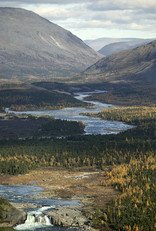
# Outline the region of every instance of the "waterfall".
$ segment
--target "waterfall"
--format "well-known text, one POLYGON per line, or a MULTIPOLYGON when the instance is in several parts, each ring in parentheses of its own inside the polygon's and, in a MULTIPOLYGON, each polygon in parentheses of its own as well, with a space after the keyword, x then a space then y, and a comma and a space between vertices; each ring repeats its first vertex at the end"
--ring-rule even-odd
POLYGON ((27 213, 27 218, 24 224, 18 225, 14 227, 14 229, 19 230, 33 230, 37 228, 40 228, 48 226, 52 226, 50 219, 49 220, 48 216, 45 215, 41 212, 46 210, 52 208, 55 208, 52 206, 50 207, 43 207, 39 209, 36 211, 31 211, 27 213))

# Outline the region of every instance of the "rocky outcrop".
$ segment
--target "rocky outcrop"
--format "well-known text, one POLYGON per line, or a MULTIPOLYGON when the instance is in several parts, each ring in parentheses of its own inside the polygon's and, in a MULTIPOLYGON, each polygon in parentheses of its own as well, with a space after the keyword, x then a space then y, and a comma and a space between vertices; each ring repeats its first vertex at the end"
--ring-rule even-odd
POLYGON ((21 210, 17 209, 11 205, 8 201, 2 198, 0 198, 0 227, 11 227, 16 225, 17 224, 21 224, 25 222, 26 218, 27 217, 26 212, 25 212, 21 210))
POLYGON ((52 224, 64 227, 78 227, 83 230, 88 230, 92 231, 96 230, 89 226, 89 222, 86 217, 83 216, 82 211, 82 207, 80 206, 57 206, 55 210, 51 211, 49 211, 43 212, 50 217, 51 217, 52 224))

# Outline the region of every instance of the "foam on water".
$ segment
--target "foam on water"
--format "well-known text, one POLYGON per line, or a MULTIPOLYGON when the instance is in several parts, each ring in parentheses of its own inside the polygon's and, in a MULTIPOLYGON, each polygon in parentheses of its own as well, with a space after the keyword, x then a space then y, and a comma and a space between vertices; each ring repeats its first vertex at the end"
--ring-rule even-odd
POLYGON ((28 212, 27 217, 27 218, 24 224, 18 225, 14 227, 14 229, 19 230, 35 230, 37 228, 43 228, 47 226, 54 226, 51 223, 50 218, 41 212, 48 210, 49 209, 55 208, 55 206, 45 206, 41 208, 40 208, 35 211, 28 212))

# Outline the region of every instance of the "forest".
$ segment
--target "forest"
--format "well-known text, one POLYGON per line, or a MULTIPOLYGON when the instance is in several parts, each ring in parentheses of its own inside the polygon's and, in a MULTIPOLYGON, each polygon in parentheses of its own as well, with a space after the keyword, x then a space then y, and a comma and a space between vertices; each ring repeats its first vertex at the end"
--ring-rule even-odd
POLYGON ((156 104, 156 88, 154 85, 146 84, 148 85, 142 84, 142 86, 139 82, 139 84, 111 84, 105 83, 104 85, 108 91, 107 94, 103 93, 99 94, 92 94, 94 95, 88 97, 87 100, 91 100, 98 101, 105 103, 112 104, 120 106, 154 106, 155 108, 156 104))
POLYGON ((24 139, 28 138, 30 139, 35 138, 39 139, 41 138, 58 137, 62 137, 74 135, 79 135, 84 133, 84 129, 85 125, 80 122, 74 121, 70 121, 58 119, 54 119, 53 117, 47 116, 35 116, 23 114, 18 115, 12 114, 2 114, 4 115, 0 117, 0 139, 24 139))
POLYGON ((120 195, 112 202, 108 204, 106 208, 99 208, 95 207, 96 212, 93 223, 95 227, 102 228, 99 230, 107 230, 106 228, 110 227, 116 230, 135 231, 151 231, 156 229, 155 217, 156 213, 156 187, 155 183, 156 173, 156 168, 155 159, 153 155, 147 157, 145 156, 139 159, 132 158, 128 164, 123 164, 116 166, 109 172, 104 175, 104 180, 100 183, 105 186, 113 185, 115 189, 120 191, 120 195))
MULTIPOLYGON (((117 198, 105 207, 94 205, 95 214, 92 220, 92 225, 101 230, 140 231, 156 230, 155 224, 156 190, 155 180, 156 176, 156 163, 155 159, 156 143, 156 110, 154 106, 143 106, 137 106, 121 107, 108 110, 104 110, 100 113, 96 115, 102 119, 122 121, 134 125, 134 128, 123 132, 117 135, 90 135, 70 134, 70 126, 75 126, 75 124, 71 125, 58 121, 54 123, 50 121, 46 124, 43 124, 42 128, 45 132, 57 129, 57 125, 62 126, 69 126, 68 135, 67 137, 57 137, 57 134, 48 138, 36 137, 21 139, 17 139, 13 138, 0 140, 0 174, 10 174, 12 175, 28 173, 30 170, 44 167, 61 169, 65 168, 69 169, 85 167, 89 169, 96 169, 103 170, 103 179, 101 182, 102 187, 113 186, 119 193, 117 198)), ((14 97, 8 96, 10 100, 8 106, 12 105, 14 97)), ((83 131, 81 124, 77 128, 83 131)), ((15 99, 19 98, 15 92, 15 99)), ((25 94, 22 103, 24 102, 26 96, 25 94)), ((36 103, 37 103, 37 98, 34 98, 36 103)), ((3 99, 2 94, 0 99, 3 99)))
MULTIPOLYGON (((108 165, 112 166, 118 164, 129 163, 132 157, 138 159, 145 156, 147 157, 155 154, 156 146, 156 140, 155 131, 156 119, 151 108, 151 119, 144 117, 141 110, 136 114, 135 110, 130 111, 135 114, 135 122, 137 126, 132 129, 128 130, 117 135, 109 135, 105 136, 101 135, 90 135, 80 136, 82 135, 64 137, 60 138, 55 137, 48 139, 31 139, 19 140, 13 139, 7 140, 5 139, 1 140, 0 153, 0 173, 18 174, 25 173, 32 169, 43 166, 54 166, 71 168, 74 167, 89 166, 93 168, 104 168, 108 165)), ((117 109, 119 112, 121 109, 117 109)), ((150 112, 148 108, 148 113, 150 112)))
POLYGON ((19 111, 24 111, 39 110, 58 109, 66 107, 81 106, 86 106, 87 104, 76 99, 70 95, 65 93, 61 93, 56 91, 49 91, 44 89, 28 88, 20 86, 18 90, 17 85, 15 89, 1 89, 0 92, 0 111, 4 111, 6 107, 12 109, 10 110, 19 111))

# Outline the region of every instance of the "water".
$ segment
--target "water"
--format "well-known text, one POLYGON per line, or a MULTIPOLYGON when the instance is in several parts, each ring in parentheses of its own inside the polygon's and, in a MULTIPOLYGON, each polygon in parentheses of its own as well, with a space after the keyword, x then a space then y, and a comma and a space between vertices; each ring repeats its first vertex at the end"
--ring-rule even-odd
MULTIPOLYGON (((27 197, 29 196, 39 194, 42 190, 42 188, 33 186, 17 185, 0 185, 0 196, 6 198, 9 202, 24 203, 34 203, 42 207, 35 209, 29 209, 27 212, 27 219, 25 223, 14 228, 17 230, 34 231, 70 231, 75 229, 70 229, 52 226, 50 219, 47 216, 43 214, 43 212, 50 209, 54 209, 57 204, 62 206, 67 205, 75 205, 79 202, 75 200, 70 201, 64 200, 40 199, 34 199, 27 197)), ((92 117, 84 116, 80 113, 97 113, 101 112, 104 108, 108 109, 114 106, 110 104, 105 104, 97 102, 91 101, 87 101, 83 98, 92 94, 93 93, 98 93, 106 91, 95 91, 93 92, 80 92, 75 94, 75 98, 83 101, 88 103, 92 103, 93 107, 83 108, 84 107, 78 108, 70 108, 58 110, 38 111, 16 112, 6 109, 7 113, 12 113, 38 115, 47 115, 55 117, 57 119, 63 119, 67 120, 80 121, 85 124, 85 134, 103 134, 101 135, 110 134, 116 134, 122 131, 132 128, 132 126, 125 124, 121 122, 111 121, 107 121, 92 117)))
POLYGON ((84 98, 89 95, 97 93, 105 92, 107 91, 99 91, 97 90, 93 92, 81 92, 75 93, 75 98, 84 102, 91 103, 92 103, 93 106, 87 108, 79 107, 72 108, 68 108, 57 110, 37 111, 16 112, 6 109, 7 112, 12 113, 23 114, 23 113, 27 114, 36 115, 45 115, 52 116, 57 119, 79 121, 83 122, 85 125, 85 134, 92 134, 96 135, 99 134, 103 135, 110 134, 117 134, 122 131, 124 131, 133 127, 133 126, 125 124, 125 123, 114 121, 110 121, 102 120, 99 118, 90 117, 82 115, 82 113, 98 113, 102 111, 102 109, 108 109, 113 107, 113 105, 111 104, 106 104, 98 102, 92 101, 86 101, 84 98))
POLYGON ((58 227, 52 225, 50 219, 42 212, 49 210, 55 209, 55 206, 60 205, 58 206, 72 205, 76 205, 79 203, 78 200, 63 200, 43 199, 34 199, 29 197, 29 196, 38 195, 43 189, 39 187, 35 186, 25 185, 0 185, 0 197, 2 197, 6 199, 11 202, 20 203, 34 203, 40 208, 31 209, 27 209, 27 219, 24 224, 19 225, 13 228, 16 230, 33 231, 63 231, 73 231, 76 229, 70 229, 58 227))
POLYGON ((48 207, 43 207, 40 209, 33 211, 28 212, 27 214, 27 218, 24 224, 18 225, 15 227, 13 227, 17 230, 34 230, 38 229, 42 230, 41 229, 45 230, 53 227, 53 225, 52 225, 50 220, 47 216, 42 213, 42 212, 52 208, 56 208, 54 206, 50 206, 48 207))

